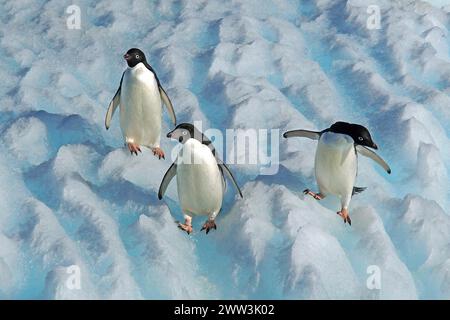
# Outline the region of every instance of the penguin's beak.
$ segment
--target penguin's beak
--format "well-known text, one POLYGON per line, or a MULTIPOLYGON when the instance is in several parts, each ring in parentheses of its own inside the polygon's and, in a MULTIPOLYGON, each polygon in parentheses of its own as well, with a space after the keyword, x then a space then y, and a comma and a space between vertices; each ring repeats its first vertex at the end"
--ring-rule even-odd
POLYGON ((123 57, 124 57, 125 60, 128 60, 131 56, 130 55, 126 53, 123 57))
POLYGON ((378 150, 378 147, 374 142, 372 148, 376 150, 378 150))
POLYGON ((167 138, 171 138, 172 136, 172 132, 170 132, 167 134, 167 138))

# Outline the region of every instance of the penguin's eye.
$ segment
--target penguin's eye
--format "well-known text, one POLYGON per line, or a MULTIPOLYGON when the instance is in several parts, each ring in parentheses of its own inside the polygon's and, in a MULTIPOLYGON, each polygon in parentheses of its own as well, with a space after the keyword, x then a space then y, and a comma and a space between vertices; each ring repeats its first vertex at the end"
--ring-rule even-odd
POLYGON ((135 59, 140 59, 138 58, 140 57, 138 53, 135 57, 137 58, 135 59))
POLYGON ((183 131, 182 133, 183 135, 187 135, 187 131, 183 131))
POLYGON ((359 141, 363 141, 364 140, 363 137, 359 136, 358 139, 359 141))

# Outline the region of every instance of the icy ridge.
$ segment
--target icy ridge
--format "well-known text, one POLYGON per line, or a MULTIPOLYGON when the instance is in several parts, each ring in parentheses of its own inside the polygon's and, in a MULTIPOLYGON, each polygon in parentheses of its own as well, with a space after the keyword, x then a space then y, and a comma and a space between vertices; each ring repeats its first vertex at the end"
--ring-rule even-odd
MULTIPOLYGON (((186 1, 81 2, 81 30, 67 30, 65 6, 61 1, 5 1, 0 1, 0 140, 4 149, 0 156, 0 298, 85 298, 195 298, 384 299, 450 298, 450 218, 449 214, 450 126, 450 10, 441 4, 418 1, 378 1, 382 19, 379 31, 366 28, 368 0, 186 1), (215 232, 188 237, 177 229, 174 221, 181 218, 174 184, 169 187, 165 202, 156 198, 158 186, 171 161, 159 161, 146 150, 135 159, 125 152, 117 117, 108 132, 103 127, 104 114, 125 66, 121 57, 130 46, 144 49, 174 104, 179 121, 203 120, 203 128, 321 129, 340 119, 367 125, 380 148, 379 152, 390 164, 394 172, 390 177, 368 160, 360 159, 358 185, 369 187, 351 203, 352 227, 344 226, 335 213, 337 204, 329 199, 322 205, 300 193, 306 187, 314 188, 314 142, 298 139, 280 140, 280 169, 274 176, 256 176, 253 166, 231 166, 245 194, 242 201, 229 192, 215 232), (381 269, 381 290, 369 290, 366 284, 369 265, 381 269), (67 287, 68 266, 79 266, 82 288, 74 290, 67 287)), ((161 146, 169 151, 176 143, 163 138, 161 146)), ((164 116, 163 132, 169 131, 168 116, 164 116)))

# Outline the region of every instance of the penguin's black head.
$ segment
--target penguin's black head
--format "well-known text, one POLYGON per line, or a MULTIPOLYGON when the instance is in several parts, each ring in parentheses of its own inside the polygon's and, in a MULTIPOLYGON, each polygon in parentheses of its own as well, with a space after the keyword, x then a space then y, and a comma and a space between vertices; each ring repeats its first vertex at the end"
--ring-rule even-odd
POLYGON ((178 140, 181 143, 185 143, 189 138, 193 138, 202 141, 202 133, 195 128, 192 124, 188 123, 181 123, 173 130, 167 134, 167 137, 170 138, 178 140))
POLYGON ((137 65, 138 63, 142 62, 146 62, 146 58, 144 53, 139 49, 135 48, 130 48, 124 56, 124 58, 127 62, 128 66, 132 68, 133 67, 137 65))
POLYGON ((364 146, 375 149, 378 149, 378 146, 374 142, 367 128, 361 125, 348 123, 344 122, 335 122, 330 128, 325 130, 331 132, 345 134, 350 136, 354 139, 355 144, 364 146))

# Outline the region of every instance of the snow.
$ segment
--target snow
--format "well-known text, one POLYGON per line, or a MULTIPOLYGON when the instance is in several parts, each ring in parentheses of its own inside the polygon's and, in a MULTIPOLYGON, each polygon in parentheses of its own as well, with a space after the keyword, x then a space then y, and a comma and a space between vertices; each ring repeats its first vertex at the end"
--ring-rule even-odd
MULTIPOLYGON (((382 28, 371 30, 366 27, 370 0, 190 1, 80 2, 81 30, 67 29, 66 3, 54 0, 16 1, 0 0, 0 138, 3 148, 0 159, 0 299, 118 299, 196 299, 246 299, 250 298, 287 299, 450 299, 450 191, 449 186, 450 146, 450 2, 446 0, 408 1, 379 1, 382 28), (279 169, 276 175, 260 175, 261 164, 229 165, 243 190, 244 200, 237 197, 230 185, 217 221, 218 229, 206 235, 200 233, 201 219, 194 219, 195 234, 188 236, 177 229, 175 221, 182 219, 174 182, 170 185, 162 202, 156 196, 162 178, 171 163, 177 143, 163 137, 161 144, 167 155, 166 160, 157 160, 148 149, 134 158, 124 149, 117 114, 107 132, 104 127, 104 115, 126 65, 121 57, 130 46, 143 49, 174 104, 178 122, 202 121, 202 129, 238 130, 279 129, 279 169), (357 185, 369 188, 351 200, 352 227, 345 226, 336 214, 339 201, 331 197, 319 202, 301 194, 306 187, 314 190, 314 140, 281 138, 284 131, 299 128, 322 130, 338 119, 366 125, 394 173, 388 175, 371 160, 360 156, 357 185), (370 290, 366 285, 370 265, 380 268, 380 289, 370 290), (76 290, 67 285, 70 266, 79 267, 82 287, 76 290)), ((172 128, 165 112, 162 137, 172 128)), ((221 154, 225 159, 232 155, 224 150, 221 154)), ((246 158, 242 149, 236 159, 246 158)))

